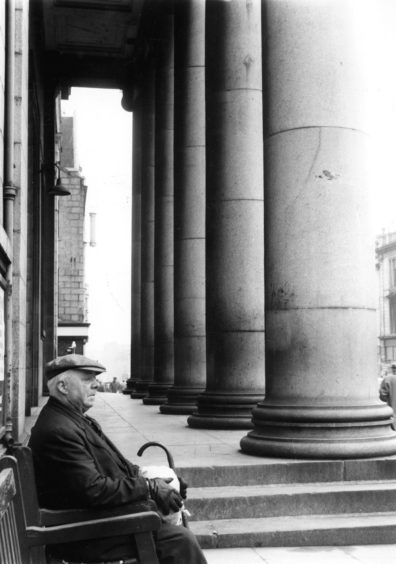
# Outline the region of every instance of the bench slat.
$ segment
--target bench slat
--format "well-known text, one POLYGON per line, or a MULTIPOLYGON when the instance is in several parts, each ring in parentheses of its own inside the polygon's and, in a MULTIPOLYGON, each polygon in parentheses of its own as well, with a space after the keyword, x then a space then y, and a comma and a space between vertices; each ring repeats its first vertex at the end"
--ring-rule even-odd
POLYGON ((14 504, 12 500, 6 509, 2 511, 0 526, 1 536, 0 559, 1 564, 17 564, 22 562, 21 554, 19 544, 18 534, 15 516, 14 504))
POLYGON ((11 469, 5 469, 0 472, 0 512, 7 510, 8 506, 14 497, 16 493, 15 482, 13 473, 11 469))
POLYGON ((14 498, 16 494, 15 481, 12 469, 5 469, 0 472, 0 532, 1 536, 0 561, 5 564, 17 562, 21 562, 21 557, 19 547, 17 529, 15 518, 14 498))

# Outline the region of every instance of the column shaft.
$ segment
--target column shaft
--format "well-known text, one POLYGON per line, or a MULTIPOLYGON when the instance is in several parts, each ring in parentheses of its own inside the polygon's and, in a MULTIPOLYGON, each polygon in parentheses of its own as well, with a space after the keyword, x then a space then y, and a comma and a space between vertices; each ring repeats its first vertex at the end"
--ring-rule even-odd
POLYGON ((141 287, 141 169, 142 149, 141 145, 142 141, 141 136, 142 132, 141 125, 141 98, 137 107, 133 113, 133 148, 132 163, 133 167, 132 180, 132 251, 131 264, 132 268, 131 279, 131 366, 130 376, 124 393, 129 394, 135 390, 135 382, 141 380, 141 287))
POLYGON ((206 9, 206 160, 207 164, 206 187, 206 285, 207 353, 207 390, 199 397, 198 410, 187 420, 192 427, 219 428, 249 428, 251 424, 251 409, 264 395, 264 312, 263 187, 262 75, 261 64, 261 0, 254 0, 250 2, 209 0, 206 9))
POLYGON ((154 377, 154 185, 155 155, 155 71, 153 62, 148 64, 145 78, 143 82, 142 103, 142 120, 141 195, 141 299, 140 318, 141 344, 140 348, 141 354, 140 363, 141 369, 140 378, 135 381, 135 390, 131 393, 131 398, 142 398, 148 394, 148 388, 154 377))
POLYGON ((155 177, 155 256, 154 267, 155 271, 154 298, 155 363, 153 383, 149 387, 149 395, 143 400, 146 405, 159 405, 166 401, 166 394, 169 388, 174 382, 174 246, 173 238, 174 220, 173 154, 174 126, 174 31, 173 13, 165 13, 161 29, 162 35, 159 48, 156 81, 155 177))
POLYGON ((266 399, 253 410, 254 429, 241 442, 242 449, 251 453, 274 456, 325 458, 346 458, 378 456, 394 453, 396 449, 396 435, 390 428, 390 408, 379 401, 376 368, 376 308, 374 242, 370 240, 367 175, 367 136, 365 132, 367 79, 362 54, 365 39, 353 10, 354 2, 337 0, 329 3, 282 2, 266 1, 266 16, 268 99, 268 130, 266 134, 266 240, 266 333, 267 367, 266 399))
POLYGON ((174 252, 175 269, 174 288, 175 312, 175 382, 167 393, 168 401, 159 408, 162 413, 190 414, 195 408, 198 395, 204 391, 206 383, 205 289, 205 3, 200 0, 189 0, 175 4, 175 149, 174 172, 175 209, 174 252))

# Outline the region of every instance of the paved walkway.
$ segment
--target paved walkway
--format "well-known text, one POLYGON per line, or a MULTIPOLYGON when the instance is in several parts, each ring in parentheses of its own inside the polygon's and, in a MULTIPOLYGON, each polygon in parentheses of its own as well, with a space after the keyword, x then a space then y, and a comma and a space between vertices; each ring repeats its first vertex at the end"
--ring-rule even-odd
POLYGON ((284 548, 263 548, 249 549, 243 548, 206 550, 205 553, 209 564, 389 564, 395 561, 396 555, 396 545, 389 545, 351 546, 337 547, 306 547, 284 548))
MULTIPOLYGON (((180 468, 194 466, 273 463, 275 459, 267 459, 246 455, 239 450, 239 442, 247 431, 223 431, 191 429, 186 422, 186 416, 164 415, 159 412, 158 406, 144 406, 141 400, 133 400, 122 394, 98 393, 95 406, 88 413, 100 422, 103 429, 125 455, 134 462, 142 465, 151 464, 167 464, 165 453, 159 448, 149 448, 141 458, 137 457, 137 451, 145 442, 156 441, 166 445, 172 453, 176 466, 180 468)), ((217 549, 204 551, 209 564, 386 564, 396 559, 396 545, 349 546, 333 547, 252 548, 217 549)), ((28 418, 26 429, 28 433, 35 418, 28 418)), ((281 458, 277 462, 291 463, 281 458)))

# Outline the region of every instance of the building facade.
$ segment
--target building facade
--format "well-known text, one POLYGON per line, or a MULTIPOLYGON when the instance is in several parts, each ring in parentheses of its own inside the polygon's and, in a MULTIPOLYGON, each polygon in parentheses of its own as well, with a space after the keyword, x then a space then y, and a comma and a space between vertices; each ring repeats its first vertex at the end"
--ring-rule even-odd
POLYGON ((386 368, 394 361, 396 362, 396 232, 385 232, 376 238, 376 252, 379 294, 378 317, 379 352, 381 367, 386 368))
POLYGON ((0 303, 4 312, 3 379, 3 435, 12 425, 14 435, 22 434, 25 416, 43 393, 43 364, 58 353, 59 296, 57 286, 59 230, 63 205, 53 191, 56 171, 59 100, 67 96, 71 86, 92 86, 122 89, 124 110, 134 112, 132 212, 133 216, 132 363, 129 389, 146 403, 160 404, 162 413, 187 413, 189 426, 219 429, 246 429, 241 450, 263 456, 326 458, 358 458, 396 454, 396 434, 391 427, 392 410, 378 399, 375 272, 369 230, 368 144, 366 110, 370 76, 364 62, 367 51, 364 18, 356 18, 356 1, 338 0, 328 3, 263 0, 187 0, 178 2, 151 0, 58 0, 10 0, 0 6, 0 152, 4 162, 0 239, 0 303))
POLYGON ((59 172, 63 187, 71 193, 67 196, 59 198, 58 216, 58 312, 57 343, 59 356, 73 351, 78 354, 84 354, 84 346, 88 339, 88 291, 85 278, 85 245, 93 243, 85 240, 85 221, 87 186, 75 158, 74 129, 74 117, 68 116, 61 116, 61 142, 62 148, 59 172))

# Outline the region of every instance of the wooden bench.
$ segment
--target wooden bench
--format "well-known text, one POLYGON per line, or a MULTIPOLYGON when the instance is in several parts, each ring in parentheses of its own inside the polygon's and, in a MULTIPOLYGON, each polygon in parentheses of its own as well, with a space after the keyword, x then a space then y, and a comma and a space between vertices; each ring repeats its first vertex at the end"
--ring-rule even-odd
POLYGON ((32 455, 30 449, 25 446, 12 447, 12 455, 5 455, 0 458, 0 564, 48 564, 59 561, 51 558, 51 545, 55 544, 123 535, 133 535, 136 547, 136 554, 128 558, 128 562, 139 564, 158 564, 152 532, 160 528, 160 516, 154 511, 142 511, 145 506, 137 504, 124 508, 126 513, 121 515, 110 510, 48 510, 39 507, 36 490, 32 455))

